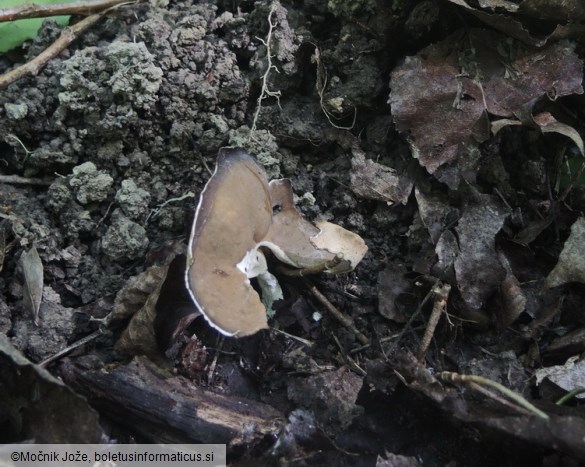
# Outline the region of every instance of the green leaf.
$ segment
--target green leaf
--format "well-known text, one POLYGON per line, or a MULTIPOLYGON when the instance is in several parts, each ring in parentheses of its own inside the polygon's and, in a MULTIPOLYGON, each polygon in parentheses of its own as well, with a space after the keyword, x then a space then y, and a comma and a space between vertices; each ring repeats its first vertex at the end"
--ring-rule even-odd
MULTIPOLYGON (((0 23, 0 53, 6 52, 21 45, 26 40, 35 38, 42 23, 46 18, 35 18, 33 19, 26 19, 0 23)), ((64 0, 35 0, 33 3, 29 0, 1 0, 0 5, 5 8, 27 4, 45 4, 60 3, 64 0)), ((50 18, 55 20, 62 25, 66 25, 69 20, 69 16, 55 16, 50 18)))

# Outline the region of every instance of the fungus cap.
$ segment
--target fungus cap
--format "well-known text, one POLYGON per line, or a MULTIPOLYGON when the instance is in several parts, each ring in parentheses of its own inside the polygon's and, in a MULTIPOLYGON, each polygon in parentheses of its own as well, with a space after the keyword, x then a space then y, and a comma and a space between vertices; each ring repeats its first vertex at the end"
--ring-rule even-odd
POLYGON ((330 264, 335 258, 342 258, 330 269, 324 268, 326 272, 337 274, 350 271, 359 263, 368 249, 361 237, 334 224, 322 222, 316 226, 304 219, 294 204, 292 187, 289 180, 274 180, 269 183, 262 167, 241 148, 225 148, 220 150, 215 170, 201 194, 192 229, 188 249, 188 260, 185 278, 187 287, 194 302, 210 324, 224 334, 231 336, 246 336, 268 327, 265 307, 249 280, 257 276, 267 303, 283 297, 276 278, 269 273, 262 249, 269 249, 281 261, 300 269, 330 264))
POLYGON ((265 309, 257 293, 251 285, 247 273, 238 266, 249 252, 256 251, 257 255, 263 254, 255 248, 265 236, 271 224, 272 214, 266 174, 259 164, 242 149, 220 149, 215 170, 201 194, 194 221, 188 248, 186 278, 187 287, 194 302, 211 325, 226 335, 241 336, 252 334, 268 326, 265 309))

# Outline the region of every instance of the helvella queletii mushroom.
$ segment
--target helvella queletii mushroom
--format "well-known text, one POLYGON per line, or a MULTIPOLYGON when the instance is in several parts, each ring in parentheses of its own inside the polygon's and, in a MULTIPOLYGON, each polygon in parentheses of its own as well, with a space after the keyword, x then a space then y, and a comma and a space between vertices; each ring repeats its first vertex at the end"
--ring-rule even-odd
POLYGON ((294 268, 322 268, 324 272, 336 274, 351 271, 360 262, 367 250, 364 240, 356 234, 332 223, 321 221, 315 225, 304 219, 294 205, 292 187, 288 179, 268 181, 264 168, 252 157, 241 148, 224 148, 219 151, 215 170, 201 194, 192 228, 187 254, 186 285, 195 304, 211 325, 225 335, 239 337, 249 335, 268 327, 266 309, 259 295, 250 283, 250 279, 257 278, 262 290, 277 297, 281 294, 277 279, 268 271, 264 252, 269 249, 278 260, 294 268))

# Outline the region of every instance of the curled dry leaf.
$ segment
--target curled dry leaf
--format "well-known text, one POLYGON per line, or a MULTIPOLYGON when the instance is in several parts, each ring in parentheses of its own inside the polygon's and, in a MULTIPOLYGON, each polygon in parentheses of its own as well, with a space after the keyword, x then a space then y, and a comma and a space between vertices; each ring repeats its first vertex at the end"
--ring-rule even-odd
POLYGON ((43 283, 43 264, 34 245, 29 250, 22 253, 20 260, 20 266, 22 273, 24 282, 23 287, 23 303, 25 308, 32 316, 36 325, 39 325, 39 311, 42 299, 43 283))
POLYGON ((192 299, 211 325, 227 336, 245 336, 267 327, 266 308, 250 283, 250 278, 259 278, 261 283, 278 297, 277 281, 268 270, 263 248, 269 250, 281 261, 296 268, 315 268, 323 264, 325 272, 336 273, 351 271, 362 258, 368 248, 359 236, 329 223, 322 223, 316 226, 305 220, 294 206, 292 188, 288 180, 276 180, 269 183, 262 167, 243 150, 238 148, 220 150, 215 171, 203 191, 198 205, 189 243, 186 273, 186 283, 192 299), (340 259, 331 270, 326 267, 336 258, 340 259))
POLYGON ((565 243, 555 267, 548 276, 545 282, 546 287, 555 287, 570 282, 576 282, 585 283, 585 217, 581 217, 572 225, 570 235, 565 243))
MULTIPOLYGON (((161 333, 168 342, 169 336, 177 326, 180 317, 175 316, 177 312, 165 310, 165 319, 162 324, 157 323, 158 332, 155 332, 155 320, 157 316, 157 304, 162 288, 166 282, 169 266, 151 266, 142 273, 130 278, 116 296, 112 310, 104 319, 106 327, 112 329, 129 320, 122 334, 116 343, 116 348, 121 351, 133 354, 147 355, 154 359, 158 358, 160 354, 157 339, 161 333)), ((180 308, 178 303, 168 307, 172 310, 180 308)), ((176 298, 180 300, 180 293, 175 293, 176 298)), ((173 281, 180 281, 181 275, 173 281)))
POLYGON ((563 365, 557 365, 546 367, 542 367, 535 371, 534 376, 536 380, 536 385, 540 385, 544 379, 552 379, 550 380, 559 379, 564 374, 572 370, 575 366, 575 363, 579 358, 578 354, 567 359, 563 365))

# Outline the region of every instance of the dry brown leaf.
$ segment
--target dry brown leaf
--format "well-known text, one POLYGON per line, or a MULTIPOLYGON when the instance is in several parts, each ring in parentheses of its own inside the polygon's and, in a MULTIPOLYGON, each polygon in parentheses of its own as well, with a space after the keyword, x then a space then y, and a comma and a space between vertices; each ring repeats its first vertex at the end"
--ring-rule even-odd
POLYGON ((435 173, 439 167, 466 156, 470 147, 475 147, 477 143, 486 140, 489 136, 488 124, 481 86, 470 77, 463 75, 459 65, 458 46, 462 38, 462 33, 456 33, 445 40, 421 50, 416 56, 407 58, 404 64, 395 68, 391 76, 391 92, 389 100, 397 129, 402 132, 409 132, 411 149, 414 155, 430 174, 435 173))
MULTIPOLYGON (((453 189, 457 188, 461 177, 472 183, 476 175, 479 156, 478 145, 489 137, 488 113, 507 118, 491 126, 495 132, 503 125, 512 124, 511 116, 529 122, 533 107, 542 99, 554 100, 563 96, 582 93, 583 63, 576 54, 574 44, 564 41, 539 49, 522 44, 507 36, 488 30, 472 29, 466 32, 459 31, 440 42, 423 49, 416 56, 407 58, 404 64, 397 67, 392 71, 390 102, 392 113, 397 129, 407 135, 413 155, 427 171, 453 189)), ((579 144, 576 134, 561 124, 548 128, 570 137, 579 144)))
POLYGON ((35 324, 39 325, 39 311, 42 299, 43 285, 43 264, 34 245, 29 250, 22 253, 20 259, 20 266, 23 277, 23 304, 26 311, 30 313, 33 318, 35 324))

